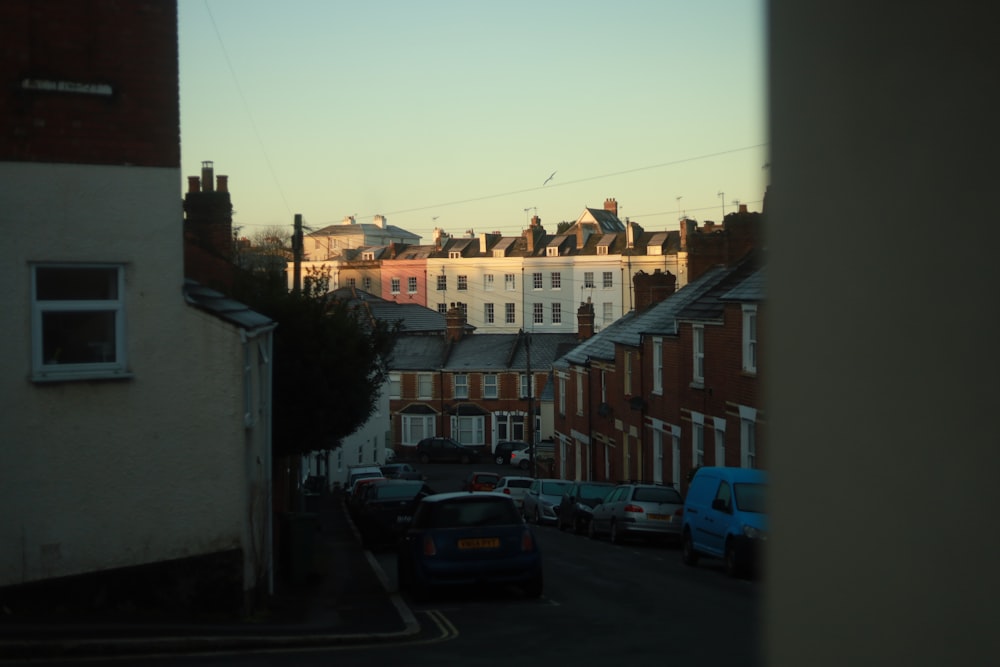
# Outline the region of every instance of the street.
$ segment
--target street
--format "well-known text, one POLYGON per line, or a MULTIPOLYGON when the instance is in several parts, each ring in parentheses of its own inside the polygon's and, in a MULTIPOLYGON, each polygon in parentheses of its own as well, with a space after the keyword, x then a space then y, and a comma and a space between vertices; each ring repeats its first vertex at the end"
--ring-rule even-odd
MULTIPOLYGON (((416 640, 391 645, 249 653, 143 658, 143 664, 164 665, 328 665, 333 661, 344 666, 394 663, 413 666, 490 665, 513 661, 516 665, 607 664, 624 659, 631 665, 760 665, 760 582, 727 578, 720 563, 705 559, 695 569, 682 565, 678 546, 630 542, 618 546, 542 526, 536 529, 544 559, 545 591, 541 599, 527 599, 514 590, 464 592, 439 596, 422 605, 406 601, 424 630, 416 640)), ((438 492, 458 490, 467 473, 479 470, 518 474, 522 472, 489 463, 476 465, 436 464, 417 466, 428 478, 428 484, 438 492)), ((392 587, 396 587, 395 555, 389 550, 375 554, 392 587)), ((86 661, 73 664, 112 664, 105 661, 86 661)))

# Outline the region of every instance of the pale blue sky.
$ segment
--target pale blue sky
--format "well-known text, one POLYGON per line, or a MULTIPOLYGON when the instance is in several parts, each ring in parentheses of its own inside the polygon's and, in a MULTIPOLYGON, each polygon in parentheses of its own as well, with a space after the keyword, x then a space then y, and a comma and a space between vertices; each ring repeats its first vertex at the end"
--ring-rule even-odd
POLYGON ((699 220, 719 220, 740 201, 759 211, 767 179, 763 0, 619 0, 614 3, 585 0, 355 0, 179 0, 182 176, 199 175, 202 160, 213 160, 216 174, 229 175, 236 224, 245 236, 270 225, 290 226, 297 212, 313 230, 352 215, 367 223, 376 213, 428 240, 435 225, 454 235, 495 231, 518 235, 528 216, 538 214, 550 233, 560 221, 577 219, 586 206, 601 208, 606 198, 617 198, 620 218, 630 217, 648 230, 677 229, 678 209, 699 220))

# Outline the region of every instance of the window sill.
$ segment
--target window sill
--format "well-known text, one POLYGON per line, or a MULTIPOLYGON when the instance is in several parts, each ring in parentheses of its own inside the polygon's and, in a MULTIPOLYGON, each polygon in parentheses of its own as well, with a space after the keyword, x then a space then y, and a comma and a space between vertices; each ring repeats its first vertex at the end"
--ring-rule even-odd
POLYGON ((81 371, 72 373, 64 372, 36 372, 31 375, 31 382, 38 384, 48 384, 87 381, 117 381, 130 380, 134 378, 134 373, 123 371, 119 372, 99 371, 81 371))
POLYGON ((704 390, 705 386, 703 381, 693 381, 689 384, 689 388, 699 390, 704 390))

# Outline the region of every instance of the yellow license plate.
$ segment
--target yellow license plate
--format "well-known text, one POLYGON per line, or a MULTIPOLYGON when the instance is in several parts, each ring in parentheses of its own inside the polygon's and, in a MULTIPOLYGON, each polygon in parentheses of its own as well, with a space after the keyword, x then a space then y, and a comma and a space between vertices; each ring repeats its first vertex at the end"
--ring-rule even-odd
POLYGON ((661 520, 670 521, 670 515, 658 514, 648 514, 648 518, 652 520, 661 520))
POLYGON ((463 550, 468 549, 486 549, 497 548, 500 546, 500 542, 499 538, 468 538, 458 540, 458 548, 463 550))

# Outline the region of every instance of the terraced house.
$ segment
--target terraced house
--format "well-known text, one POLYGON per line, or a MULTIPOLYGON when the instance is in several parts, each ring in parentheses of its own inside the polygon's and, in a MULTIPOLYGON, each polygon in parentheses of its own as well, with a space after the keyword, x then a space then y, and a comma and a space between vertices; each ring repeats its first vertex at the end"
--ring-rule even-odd
POLYGON ((762 367, 758 343, 765 300, 763 254, 757 247, 762 216, 741 211, 727 217, 722 226, 690 230, 689 283, 675 292, 668 277, 637 275, 634 290, 642 297, 636 309, 553 362, 556 453, 560 475, 569 478, 617 481, 631 479, 669 483, 684 491, 690 471, 702 465, 761 467, 767 462, 764 444, 766 413, 761 403, 760 376, 762 367))

